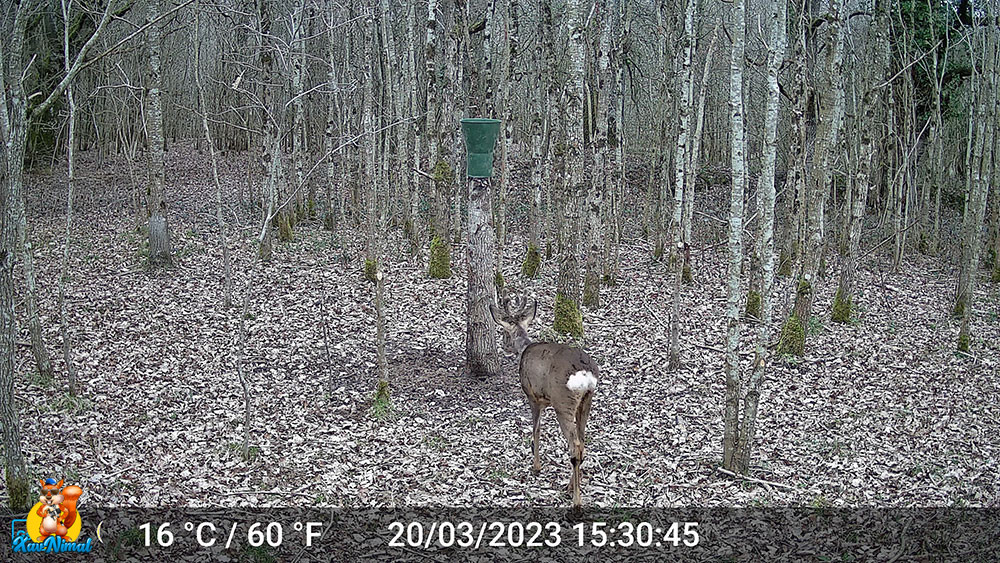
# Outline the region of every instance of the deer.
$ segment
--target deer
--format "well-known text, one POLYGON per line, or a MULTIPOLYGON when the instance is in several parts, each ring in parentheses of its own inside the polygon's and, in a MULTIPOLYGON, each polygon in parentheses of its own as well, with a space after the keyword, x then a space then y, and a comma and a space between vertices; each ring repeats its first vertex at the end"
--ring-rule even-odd
POLYGON ((571 468, 571 475, 568 487, 574 507, 581 507, 581 467, 584 457, 585 430, 591 409, 591 403, 599 378, 599 368, 586 352, 581 349, 558 343, 533 343, 527 331, 537 312, 537 300, 533 299, 529 309, 526 297, 520 296, 511 313, 510 298, 503 299, 503 312, 492 302, 489 306, 491 317, 505 330, 504 349, 509 353, 514 352, 518 358, 520 384, 528 400, 532 417, 532 435, 533 473, 537 475, 541 469, 539 454, 540 417, 545 408, 551 405, 555 411, 558 423, 568 445, 571 468))

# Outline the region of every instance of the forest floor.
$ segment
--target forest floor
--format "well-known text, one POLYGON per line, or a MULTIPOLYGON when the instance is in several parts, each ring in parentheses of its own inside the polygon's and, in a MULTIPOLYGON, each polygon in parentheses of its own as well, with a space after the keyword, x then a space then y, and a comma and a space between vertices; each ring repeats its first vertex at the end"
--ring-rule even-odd
MULTIPOLYGON (((551 409, 542 417, 542 473, 530 472, 529 415, 512 358, 503 358, 503 376, 483 381, 464 378, 465 248, 454 246, 452 279, 428 280, 425 255, 409 258, 401 234, 389 232, 387 275, 388 356, 392 397, 390 413, 377 418, 371 409, 376 376, 373 287, 361 277, 359 240, 337 249, 318 222, 300 224, 291 243, 276 244, 274 260, 266 266, 256 261, 255 216, 237 209, 238 191, 249 165, 244 155, 222 163, 238 305, 248 295, 246 366, 251 400, 250 460, 241 458, 245 398, 237 374, 242 308, 223 309, 222 259, 214 222, 214 192, 206 154, 180 143, 167 152, 171 230, 178 265, 165 271, 144 270, 130 168, 123 160, 97 167, 93 152, 82 152, 68 287, 68 310, 81 398, 66 396, 60 345, 57 290, 65 217, 65 166, 33 174, 28 185, 29 221, 35 248, 44 336, 59 376, 49 389, 38 382, 23 327, 19 339, 16 394, 31 475, 63 477, 82 486, 92 503, 109 506, 334 505, 561 506, 567 504, 568 457, 551 409)), ((1000 321, 1000 287, 981 280, 973 314, 974 358, 954 353, 958 324, 949 317, 958 269, 946 260, 908 253, 898 271, 890 273, 885 255, 870 255, 859 275, 858 318, 845 326, 828 321, 838 266, 834 257, 819 290, 804 359, 769 363, 764 382, 752 476, 775 484, 736 481, 718 472, 722 439, 725 255, 723 224, 699 215, 694 263, 696 282, 682 289, 682 369, 666 370, 670 287, 664 265, 651 259, 648 245, 630 233, 623 247, 621 283, 603 290, 601 308, 585 311, 586 348, 602 369, 590 419, 583 485, 584 503, 599 506, 1000 506, 1000 321)), ((551 326, 556 266, 545 261, 539 281, 520 282, 520 232, 513 232, 503 270, 509 282, 529 290, 540 302, 534 336, 551 326)), ((699 195, 697 210, 724 218, 727 190, 717 187, 699 195)), ((774 292, 777 320, 790 308, 791 282, 783 278, 774 292)), ((749 324, 742 324, 743 371, 749 368, 753 343, 749 324)))

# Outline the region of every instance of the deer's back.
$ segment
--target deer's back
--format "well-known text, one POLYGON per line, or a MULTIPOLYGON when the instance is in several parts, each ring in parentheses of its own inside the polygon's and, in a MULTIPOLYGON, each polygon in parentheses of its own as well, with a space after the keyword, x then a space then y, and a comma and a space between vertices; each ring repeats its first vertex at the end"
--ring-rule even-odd
POLYGON ((521 356, 519 369, 522 386, 526 394, 550 403, 555 398, 567 396, 581 396, 593 390, 599 376, 599 369, 587 353, 580 349, 556 343, 534 343, 525 348, 521 356))

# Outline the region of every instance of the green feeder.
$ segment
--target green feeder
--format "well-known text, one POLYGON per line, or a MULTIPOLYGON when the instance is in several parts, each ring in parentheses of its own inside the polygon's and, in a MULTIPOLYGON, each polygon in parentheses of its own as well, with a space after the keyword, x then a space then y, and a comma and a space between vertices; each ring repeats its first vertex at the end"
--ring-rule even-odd
POLYGON ((491 178, 493 174, 493 151, 500 128, 501 121, 496 119, 478 118, 468 118, 460 120, 467 149, 467 176, 474 178, 491 178))

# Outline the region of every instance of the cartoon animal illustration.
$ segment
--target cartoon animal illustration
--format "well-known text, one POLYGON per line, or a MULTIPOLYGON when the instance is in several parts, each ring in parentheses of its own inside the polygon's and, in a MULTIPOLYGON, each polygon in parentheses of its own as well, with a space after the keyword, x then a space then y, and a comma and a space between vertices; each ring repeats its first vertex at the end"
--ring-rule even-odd
POLYGON ((63 487, 63 479, 56 482, 53 478, 40 479, 41 489, 39 504, 36 514, 42 518, 40 529, 41 541, 52 535, 65 537, 69 529, 75 522, 78 515, 76 507, 77 501, 83 492, 82 488, 74 485, 63 487))

